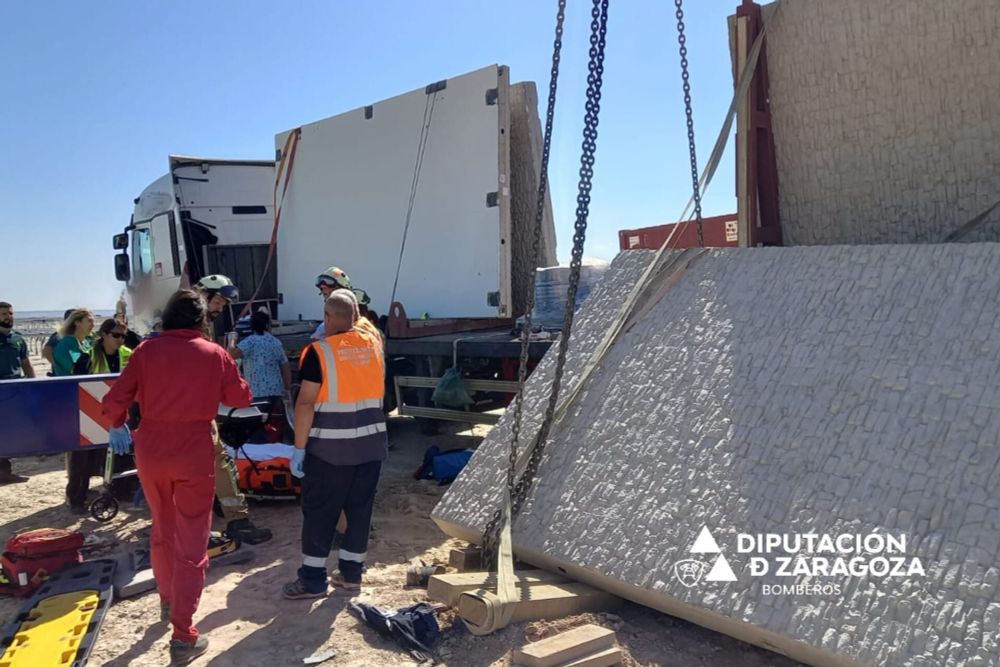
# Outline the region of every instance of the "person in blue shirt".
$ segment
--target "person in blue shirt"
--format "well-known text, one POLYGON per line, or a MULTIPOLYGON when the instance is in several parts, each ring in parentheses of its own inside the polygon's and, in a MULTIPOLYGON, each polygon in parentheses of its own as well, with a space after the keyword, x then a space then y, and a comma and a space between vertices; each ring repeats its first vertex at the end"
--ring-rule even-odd
POLYGON ((289 362, 281 342, 269 332, 271 320, 269 314, 263 311, 257 311, 251 316, 250 325, 252 333, 229 350, 233 358, 243 360, 243 374, 249 385, 254 399, 258 401, 280 399, 290 395, 291 377, 289 362))

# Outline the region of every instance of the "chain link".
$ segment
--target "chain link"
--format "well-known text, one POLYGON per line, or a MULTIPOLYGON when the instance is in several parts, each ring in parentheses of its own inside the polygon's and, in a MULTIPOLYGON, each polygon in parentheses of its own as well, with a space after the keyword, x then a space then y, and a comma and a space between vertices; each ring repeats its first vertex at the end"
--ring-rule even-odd
MULTIPOLYGON (((511 500, 511 522, 518 515, 536 477, 556 409, 573 321, 589 213, 603 77, 608 9, 608 0, 595 0, 592 12, 587 95, 580 165, 576 214, 567 298, 554 373, 547 406, 525 470, 518 480, 514 481, 522 413, 522 393, 525 378, 531 319, 529 309, 522 335, 522 344, 515 409, 507 482, 511 500)), ((546 126, 543 160, 542 179, 547 179, 547 165, 554 109, 565 0, 560 0, 546 126)), ((485 568, 495 567, 502 509, 498 509, 487 524, 483 537, 483 555, 485 568)), ((539 194, 537 202, 533 251, 537 254, 547 180, 540 180, 539 194)), ((534 292, 533 285, 528 302, 533 305, 534 292)))
POLYGON ((704 238, 703 234, 701 196, 696 151, 692 104, 691 91, 689 77, 685 28, 683 5, 683 0, 675 0, 678 37, 682 80, 690 158, 694 206, 699 247, 704 247, 704 238))

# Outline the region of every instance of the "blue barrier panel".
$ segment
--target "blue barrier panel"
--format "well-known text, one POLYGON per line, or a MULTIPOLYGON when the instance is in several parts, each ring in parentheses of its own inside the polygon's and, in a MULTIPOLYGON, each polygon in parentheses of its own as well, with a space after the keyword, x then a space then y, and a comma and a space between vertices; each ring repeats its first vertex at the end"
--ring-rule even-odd
POLYGON ((117 374, 93 375, 0 381, 0 456, 9 458, 66 452, 89 446, 107 444, 107 423, 94 412, 94 406, 99 404, 97 397, 106 392, 109 382, 116 378, 117 374), (81 408, 81 392, 88 394, 87 405, 81 408))

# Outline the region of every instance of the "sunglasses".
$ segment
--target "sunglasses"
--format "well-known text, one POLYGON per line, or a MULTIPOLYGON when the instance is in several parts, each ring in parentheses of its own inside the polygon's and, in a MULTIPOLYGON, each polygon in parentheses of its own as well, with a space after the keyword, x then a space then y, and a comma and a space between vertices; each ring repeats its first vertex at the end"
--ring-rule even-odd
POLYGON ((109 335, 113 338, 119 340, 124 339, 125 335, 124 333, 110 332, 107 334, 109 335))

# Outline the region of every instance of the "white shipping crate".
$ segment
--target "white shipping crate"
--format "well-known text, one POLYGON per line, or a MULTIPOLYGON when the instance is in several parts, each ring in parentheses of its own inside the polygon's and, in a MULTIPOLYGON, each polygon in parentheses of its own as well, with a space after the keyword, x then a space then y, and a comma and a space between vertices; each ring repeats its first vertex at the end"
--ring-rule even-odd
MULTIPOLYGON (((508 67, 494 65, 302 127, 289 184, 282 206, 277 249, 279 287, 285 301, 281 311, 285 319, 320 319, 322 302, 313 286, 317 274, 333 264, 348 272, 354 286, 367 290, 377 313, 388 313, 405 228, 421 135, 427 136, 395 296, 412 318, 505 317, 511 316, 511 231, 509 169, 508 67)), ((288 131, 276 135, 276 149, 282 151, 288 131)))

